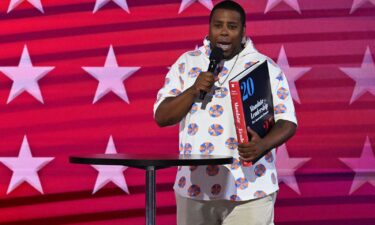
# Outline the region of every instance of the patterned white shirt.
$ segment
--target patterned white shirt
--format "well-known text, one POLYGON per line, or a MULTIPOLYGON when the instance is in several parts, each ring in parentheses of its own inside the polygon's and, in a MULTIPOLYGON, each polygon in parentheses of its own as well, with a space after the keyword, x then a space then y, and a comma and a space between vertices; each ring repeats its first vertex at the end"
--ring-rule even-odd
MULTIPOLYGON (((224 62, 223 68, 218 75, 220 79, 214 86, 208 97, 212 97, 208 102, 205 109, 201 108, 202 102, 195 102, 192 106, 190 111, 180 123, 179 136, 179 154, 208 154, 234 156, 234 163, 221 166, 186 166, 178 168, 174 189, 181 196, 202 200, 225 199, 237 201, 255 199, 271 194, 278 190, 277 172, 275 166, 275 149, 272 150, 251 167, 245 167, 240 164, 237 148, 238 144, 231 104, 228 81, 241 71, 258 61, 268 61, 270 80, 273 98, 275 121, 281 119, 290 121, 297 124, 293 102, 289 90, 288 84, 285 76, 278 66, 269 58, 257 52, 249 38, 244 49, 236 56, 229 60, 224 62)), ((154 105, 154 113, 164 98, 177 96, 193 85, 200 72, 208 69, 210 49, 209 41, 205 38, 204 45, 197 50, 184 53, 171 68, 165 79, 165 84, 158 93, 157 100, 154 105)))

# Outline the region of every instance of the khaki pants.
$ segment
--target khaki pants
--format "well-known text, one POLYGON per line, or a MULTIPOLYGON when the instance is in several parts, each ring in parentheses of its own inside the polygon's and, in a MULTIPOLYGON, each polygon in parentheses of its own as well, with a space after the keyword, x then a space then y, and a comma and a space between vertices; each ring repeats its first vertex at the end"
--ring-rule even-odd
POLYGON ((176 194, 177 212, 177 224, 180 225, 274 225, 274 205, 277 193, 272 194, 260 199, 245 201, 237 201, 239 202, 224 200, 213 200, 209 201, 197 200, 186 198, 176 194))

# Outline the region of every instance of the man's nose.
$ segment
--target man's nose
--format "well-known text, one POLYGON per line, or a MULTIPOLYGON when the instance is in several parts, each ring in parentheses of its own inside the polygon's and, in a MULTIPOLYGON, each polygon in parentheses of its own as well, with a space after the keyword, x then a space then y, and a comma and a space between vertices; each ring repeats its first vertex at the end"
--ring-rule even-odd
POLYGON ((228 34, 228 30, 227 26, 223 26, 220 32, 220 35, 225 36, 229 35, 228 34))

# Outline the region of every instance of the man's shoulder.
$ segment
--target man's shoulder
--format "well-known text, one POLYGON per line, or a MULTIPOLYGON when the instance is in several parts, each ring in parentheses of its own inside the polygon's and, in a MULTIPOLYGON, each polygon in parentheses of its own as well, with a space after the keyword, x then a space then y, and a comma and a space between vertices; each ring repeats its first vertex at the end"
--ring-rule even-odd
POLYGON ((269 71, 270 76, 277 76, 282 72, 280 67, 273 59, 268 56, 258 52, 253 52, 246 55, 245 56, 246 58, 252 61, 257 61, 262 62, 267 61, 267 63, 269 71))
POLYGON ((257 60, 261 62, 267 61, 269 69, 272 70, 280 70, 280 66, 271 58, 268 56, 258 52, 256 54, 255 52, 255 57, 259 59, 257 60))
POLYGON ((195 63, 200 62, 204 62, 206 57, 205 53, 200 50, 202 49, 194 49, 196 50, 191 50, 187 51, 180 55, 181 56, 177 59, 176 63, 188 63, 192 62, 195 63))
POLYGON ((205 55, 205 51, 201 48, 195 48, 197 49, 187 51, 181 55, 183 56, 190 59, 194 59, 208 57, 205 55))

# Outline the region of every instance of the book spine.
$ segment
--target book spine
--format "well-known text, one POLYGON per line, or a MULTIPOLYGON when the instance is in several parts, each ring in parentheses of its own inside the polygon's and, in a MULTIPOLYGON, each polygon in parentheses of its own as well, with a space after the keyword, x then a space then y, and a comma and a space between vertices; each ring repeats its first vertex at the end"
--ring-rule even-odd
POLYGON ((231 97, 231 101, 233 113, 235 125, 237 136, 238 142, 239 144, 250 141, 248 139, 244 112, 243 110, 242 97, 240 89, 239 82, 235 81, 230 81, 229 84, 230 93, 231 97))
MULTIPOLYGON (((229 83, 229 87, 230 91, 232 108, 237 136, 238 143, 240 144, 249 141, 247 133, 245 118, 242 101, 242 97, 240 89, 239 82, 234 81, 230 81, 229 83)), ((241 162, 242 166, 246 167, 250 167, 254 164, 250 161, 242 161, 241 159, 241 162)))

